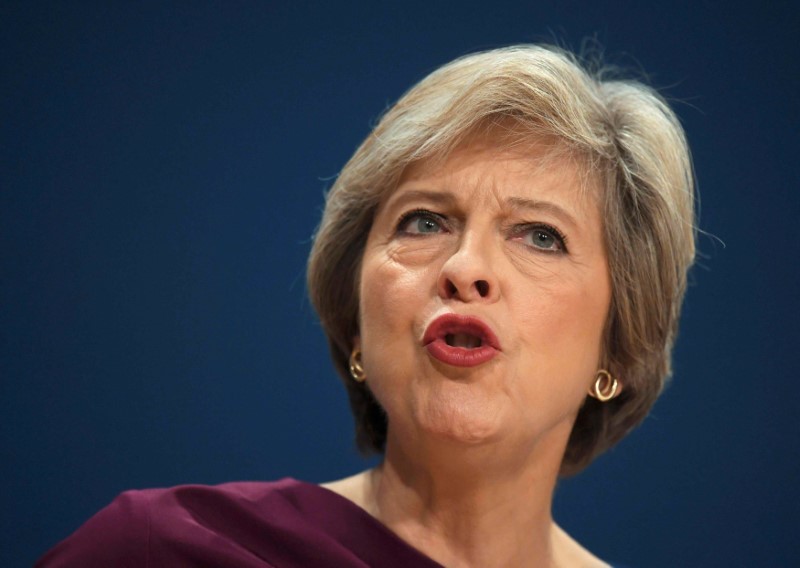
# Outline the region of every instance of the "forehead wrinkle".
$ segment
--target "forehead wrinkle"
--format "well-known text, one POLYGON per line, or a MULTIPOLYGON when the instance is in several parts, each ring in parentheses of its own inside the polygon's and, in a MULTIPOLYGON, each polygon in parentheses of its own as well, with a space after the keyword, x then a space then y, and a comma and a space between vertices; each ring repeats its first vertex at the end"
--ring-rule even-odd
POLYGON ((459 197, 463 200, 473 203, 477 207, 486 210, 493 208, 503 210, 501 193, 502 195, 502 181, 492 167, 485 167, 481 164, 476 167, 471 168, 469 176, 465 179, 460 180, 461 187, 458 190, 459 197))
POLYGON ((396 206, 408 201, 423 200, 438 205, 453 207, 463 210, 468 209, 470 204, 478 200, 478 204, 483 207, 490 205, 492 200, 500 204, 496 174, 488 168, 482 167, 474 168, 472 162, 458 164, 463 161, 459 159, 455 165, 451 162, 438 171, 427 171, 423 169, 414 171, 398 186, 398 190, 388 198, 386 205, 396 206))
POLYGON ((493 209, 508 214, 522 212, 542 212, 552 214, 575 228, 578 224, 573 209, 585 207, 584 192, 580 190, 581 182, 581 173, 565 169, 554 169, 552 162, 545 163, 540 160, 526 160, 522 163, 516 155, 511 159, 506 159, 493 163, 498 169, 477 167, 472 170, 469 178, 464 180, 468 187, 466 193, 463 197, 484 210, 493 209), (506 175, 516 175, 522 173, 523 179, 514 179, 513 185, 506 181, 506 175), (547 193, 557 195, 556 200, 548 199, 547 193), (527 195, 533 189, 534 196, 527 195), (543 194, 541 198, 535 195, 543 194))
MULTIPOLYGON (((443 161, 423 160, 410 164, 402 175, 398 188, 406 184, 411 185, 406 191, 417 192, 417 188, 428 190, 431 200, 462 209, 471 203, 483 207, 491 206, 505 212, 523 209, 546 211, 554 213, 573 209, 573 205, 582 208, 598 204, 601 190, 597 174, 575 153, 568 151, 559 144, 530 143, 515 147, 492 146, 489 140, 478 139, 456 149, 443 161), (555 200, 565 206, 550 207, 547 202, 553 203, 553 199, 537 199, 528 197, 531 188, 537 193, 547 193, 560 196, 555 200), (507 187, 504 180, 510 175, 522 178, 522 187, 507 187), (503 192, 517 194, 510 198, 500 197, 503 192), (539 202, 533 205, 524 206, 524 200, 539 202), (442 196, 449 196, 451 200, 445 204, 442 196)), ((575 225, 575 217, 568 214, 557 215, 575 225)), ((515 185, 519 186, 521 179, 515 179, 515 185)))

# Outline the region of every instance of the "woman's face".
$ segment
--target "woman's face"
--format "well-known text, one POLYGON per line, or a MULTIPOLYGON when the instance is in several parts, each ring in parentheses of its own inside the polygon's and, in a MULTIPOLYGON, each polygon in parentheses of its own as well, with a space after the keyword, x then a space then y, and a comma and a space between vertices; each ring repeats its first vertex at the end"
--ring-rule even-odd
POLYGON ((582 179, 577 163, 564 156, 536 160, 546 151, 537 145, 503 151, 477 141, 454 152, 446 162, 435 165, 423 162, 408 169, 396 190, 380 205, 367 240, 360 279, 360 344, 368 385, 388 415, 390 444, 393 435, 434 437, 476 445, 503 440, 518 445, 531 444, 549 435, 565 440, 601 362, 601 339, 610 304, 611 289, 598 200, 598 188, 582 179))

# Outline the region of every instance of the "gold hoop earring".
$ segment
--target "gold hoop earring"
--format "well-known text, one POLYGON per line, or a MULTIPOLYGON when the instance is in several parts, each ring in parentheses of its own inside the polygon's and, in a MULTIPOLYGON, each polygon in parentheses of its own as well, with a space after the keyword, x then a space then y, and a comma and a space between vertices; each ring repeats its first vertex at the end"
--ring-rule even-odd
POLYGON ((360 383, 366 381, 366 374, 363 368, 361 360, 361 352, 358 348, 354 348, 349 359, 349 370, 351 375, 354 380, 360 383))
POLYGON ((618 395, 619 382, 607 371, 602 369, 597 372, 596 380, 592 388, 589 392, 589 395, 602 402, 606 402, 614 398, 618 395))

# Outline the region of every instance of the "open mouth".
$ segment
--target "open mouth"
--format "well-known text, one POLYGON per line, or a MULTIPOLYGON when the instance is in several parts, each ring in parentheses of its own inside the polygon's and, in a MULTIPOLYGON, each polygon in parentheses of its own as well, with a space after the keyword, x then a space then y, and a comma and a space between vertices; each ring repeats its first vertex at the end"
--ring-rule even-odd
POLYGON ((471 334, 465 333, 447 333, 444 337, 445 342, 448 346, 469 349, 477 348, 482 346, 483 342, 481 338, 471 334))
POLYGON ((471 367, 479 365, 492 359, 501 351, 499 341, 490 327, 477 317, 454 314, 444 314, 431 322, 426 330, 423 339, 423 345, 427 350, 431 357, 446 364, 461 367, 471 367))

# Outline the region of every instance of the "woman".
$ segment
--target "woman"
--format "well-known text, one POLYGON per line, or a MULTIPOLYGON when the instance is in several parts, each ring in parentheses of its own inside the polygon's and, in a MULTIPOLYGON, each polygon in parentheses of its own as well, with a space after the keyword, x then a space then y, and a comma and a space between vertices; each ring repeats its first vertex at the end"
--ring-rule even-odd
POLYGON ((125 493, 42 559, 41 566, 102 565, 380 566, 607 566, 553 523, 550 503, 558 476, 575 474, 641 422, 660 392, 670 371, 670 356, 694 245, 692 168, 683 132, 672 110, 651 89, 634 82, 605 81, 586 72, 569 54, 547 47, 517 46, 463 57, 432 73, 392 106, 345 167, 330 192, 309 261, 309 291, 328 337, 335 364, 348 389, 360 449, 384 455, 379 467, 320 487, 288 479, 273 483, 242 483, 125 493))

